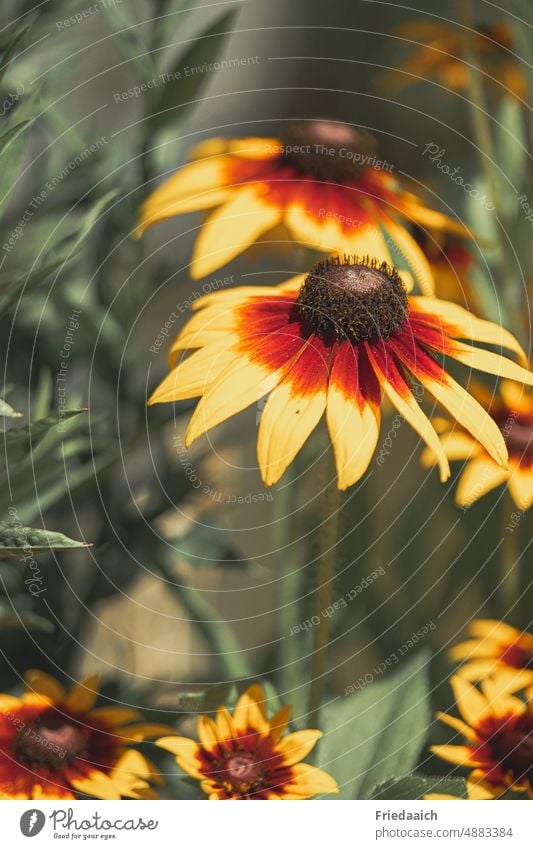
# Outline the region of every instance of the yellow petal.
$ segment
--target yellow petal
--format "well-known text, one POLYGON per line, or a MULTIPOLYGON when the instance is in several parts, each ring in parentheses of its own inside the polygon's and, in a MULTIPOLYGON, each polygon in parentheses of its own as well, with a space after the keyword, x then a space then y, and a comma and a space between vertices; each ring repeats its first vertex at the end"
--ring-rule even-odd
POLYGON ((528 510, 533 503, 533 466, 523 468, 519 465, 513 463, 508 484, 511 495, 515 503, 519 510, 524 512, 528 510))
POLYGON ((468 746, 439 745, 430 747, 430 751, 437 755, 437 756, 450 763, 461 766, 484 766, 483 762, 477 761, 473 758, 472 749, 468 746))
POLYGON ((442 406, 446 408, 460 424, 478 440, 499 465, 506 466, 508 458, 507 448, 503 436, 499 427, 482 406, 461 386, 448 375, 446 375, 446 383, 427 377, 422 372, 417 374, 418 380, 423 384, 442 406))
POLYGON ((247 689, 238 699, 233 715, 233 721, 235 726, 238 731, 244 731, 248 729, 256 730, 262 734, 270 734, 270 723, 266 720, 264 697, 263 689, 260 685, 254 684, 247 689))
POLYGON ((270 733, 269 735, 274 742, 280 739, 288 725, 292 711, 290 706, 287 705, 282 708, 274 715, 270 721, 270 733))
POLYGON ((119 800, 121 797, 120 791, 112 780, 105 774, 93 768, 88 776, 71 777, 70 784, 78 791, 82 793, 106 800, 119 800))
POLYGON ((339 789, 337 783, 332 776, 320 769, 308 764, 299 763, 291 767, 292 777, 290 781, 286 786, 287 792, 295 792, 303 794, 301 798, 307 798, 314 795, 339 793, 339 789))
POLYGON ((458 342, 454 342, 453 348, 449 355, 458 361, 469 367, 500 377, 518 381, 527 385, 533 385, 533 373, 501 355, 458 342))
POLYGON ((480 457, 471 460, 463 471, 456 490, 455 500, 458 506, 469 507, 477 500, 496 487, 504 483, 508 478, 508 471, 497 464, 488 457, 480 457))
POLYGON ((203 395, 219 376, 238 359, 238 355, 232 345, 232 339, 224 338, 198 351, 193 352, 190 356, 183 360, 167 375, 148 400, 149 405, 176 401, 195 397, 203 395))
POLYGON ((157 739, 154 744, 170 752, 176 756, 179 766, 186 772, 196 778, 201 778, 202 774, 199 767, 198 755, 200 748, 194 740, 188 738, 176 736, 170 736, 157 739))
POLYGON ((526 706, 524 702, 516 697, 509 694, 509 681, 508 677, 502 677, 501 682, 497 676, 485 678, 480 685, 483 693, 489 705, 489 709, 492 715, 498 717, 504 717, 509 714, 519 716, 526 712, 526 706))
POLYGON ((110 707, 101 707, 91 710, 87 715, 87 720, 94 720, 104 724, 107 728, 114 728, 137 720, 141 718, 140 712, 134 709, 116 706, 110 707))
POLYGON ((186 446, 190 445, 198 436, 256 402, 275 387, 281 378, 283 369, 272 371, 268 368, 252 362, 242 355, 235 365, 228 367, 202 397, 195 410, 189 424, 186 436, 186 446))
POLYGON ((465 721, 471 726, 476 727, 479 723, 487 714, 489 707, 486 699, 480 691, 460 676, 454 675, 450 681, 458 708, 465 721))
POLYGON ((114 733, 125 740, 139 742, 141 742, 147 739, 161 736, 173 732, 173 727, 159 723, 153 723, 146 722, 142 723, 136 723, 133 725, 115 729, 114 733))
POLYGON ((62 701, 65 695, 65 690, 55 678, 37 669, 30 669, 24 675, 24 680, 26 685, 29 690, 50 699, 54 703, 62 701))
POLYGON ((498 658, 501 653, 501 645, 497 640, 487 639, 474 639, 462 642, 456 645, 450 650, 449 655, 452 660, 458 660, 469 659, 475 657, 488 657, 498 658))
POLYGON ((526 415, 533 412, 533 394, 525 389, 523 385, 514 381, 502 380, 500 384, 500 392, 506 406, 511 410, 525 413, 526 415))
POLYGON ((262 234, 276 225, 281 219, 281 211, 261 198, 257 186, 246 186, 235 191, 229 201, 215 211, 203 226, 195 245, 191 267, 191 276, 196 279, 206 276, 227 263, 250 245, 262 234))
POLYGON ((386 228, 394 242, 409 264, 422 291, 425 295, 430 296, 434 294, 434 278, 432 269, 423 252, 418 244, 404 227, 396 223, 393 218, 386 216, 382 216, 386 228))
POLYGON ((273 391, 268 399, 261 416, 257 445, 258 461, 265 486, 270 486, 278 481, 321 419, 326 406, 326 376, 322 387, 304 395, 295 391, 290 381, 290 375, 273 391))
POLYGON ((317 741, 322 737, 323 733, 318 730, 312 730, 306 729, 289 734, 279 741, 276 747, 276 751, 283 756, 284 765, 291 766, 303 760, 314 747, 317 741))
POLYGON ((234 739, 236 735, 236 730, 231 716, 225 707, 221 707, 217 710, 216 717, 216 723, 218 731, 218 735, 220 740, 234 739))
POLYGON ((511 350, 527 365, 527 358, 520 344, 512 334, 496 323, 478 318, 459 305, 443 300, 420 297, 412 297, 415 307, 428 314, 428 319, 432 316, 437 316, 443 321, 452 325, 457 331, 457 337, 478 342, 482 342, 511 350))
POLYGON ((440 470, 440 478, 443 483, 449 478, 450 474, 449 464, 438 436, 431 423, 420 407, 412 394, 400 395, 386 377, 372 353, 370 346, 366 347, 375 372, 385 393, 393 405, 415 431, 426 443, 432 452, 436 455, 440 470))
POLYGON ((218 733, 216 724, 208 716, 200 716, 198 722, 198 736, 203 748, 210 749, 217 745, 219 741, 218 733))
POLYGON ((65 707, 75 713, 86 713, 92 709, 99 695, 100 679, 99 675, 93 675, 78 683, 70 690, 64 700, 65 707))
POLYGON ((221 158, 210 158, 188 164, 169 178, 151 194, 141 207, 140 220, 135 235, 140 236, 149 227, 161 221, 179 214, 205 209, 221 204, 231 196, 232 188, 226 184, 228 179, 228 160, 221 158))
POLYGON ((458 731, 466 739, 472 742, 475 742, 477 738, 475 731, 461 719, 447 714, 443 712, 437 712, 437 718, 444 723, 458 731))
MULTIPOLYGON (((441 440, 444 451, 450 461, 462 460, 473 456, 482 450, 480 445, 469 434, 458 430, 448 432, 441 440)), ((435 464, 436 460, 435 455, 428 449, 424 449, 421 455, 421 462, 423 466, 428 467, 435 464)), ((437 431, 437 429, 434 416, 431 422, 437 431)))

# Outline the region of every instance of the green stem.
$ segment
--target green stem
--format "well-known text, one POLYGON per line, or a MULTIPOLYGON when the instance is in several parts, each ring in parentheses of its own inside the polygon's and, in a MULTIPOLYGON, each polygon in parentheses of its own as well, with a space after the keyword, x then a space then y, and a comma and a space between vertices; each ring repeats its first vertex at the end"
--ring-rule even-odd
POLYGON ((516 618, 518 614, 521 587, 520 560, 519 531, 518 525, 514 527, 509 527, 509 517, 515 508, 507 494, 501 499, 502 544, 500 550, 500 590, 502 605, 502 618, 516 618))
POLYGON ((294 513, 296 508, 295 468, 293 464, 285 475, 285 484, 277 489, 275 499, 273 538, 273 546, 278 560, 284 564, 281 586, 280 601, 281 646, 280 687, 284 700, 294 702, 293 696, 299 684, 298 667, 299 656, 298 643, 291 635, 291 629, 298 621, 300 581, 299 564, 296 560, 294 547, 290 548, 291 540, 297 537, 297 531, 294 513))
POLYGON ((324 519, 319 532, 319 551, 317 561, 317 584, 314 596, 314 615, 319 621, 313 628, 313 649, 311 659, 311 677, 309 693, 308 722, 312 725, 317 725, 327 676, 326 670, 329 635, 330 617, 322 614, 332 602, 336 567, 340 504, 340 493, 336 485, 336 475, 331 448, 329 449, 324 467, 323 497, 322 512, 324 519))
POLYGON ((468 100, 475 142, 478 149, 480 163, 487 185, 495 216, 499 226, 499 249, 494 265, 502 297, 501 303, 493 286, 484 287, 484 304, 488 316, 495 321, 501 322, 521 336, 522 328, 520 324, 521 287, 519 278, 515 272, 515 259, 505 237, 508 230, 505 224, 506 217, 500 205, 501 189, 501 177, 496 166, 497 158, 493 142, 475 40, 475 29, 472 11, 472 0, 458 0, 458 12, 459 22, 464 26, 465 44, 465 59, 469 66, 468 100))

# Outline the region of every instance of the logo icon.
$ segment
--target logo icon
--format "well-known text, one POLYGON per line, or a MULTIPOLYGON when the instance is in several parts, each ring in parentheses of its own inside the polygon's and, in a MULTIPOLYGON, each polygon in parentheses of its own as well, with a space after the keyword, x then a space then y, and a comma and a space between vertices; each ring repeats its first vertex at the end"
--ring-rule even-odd
POLYGON ((20 828, 23 835, 27 837, 33 837, 40 833, 44 826, 46 821, 45 814, 41 811, 34 808, 23 813, 20 819, 20 828))

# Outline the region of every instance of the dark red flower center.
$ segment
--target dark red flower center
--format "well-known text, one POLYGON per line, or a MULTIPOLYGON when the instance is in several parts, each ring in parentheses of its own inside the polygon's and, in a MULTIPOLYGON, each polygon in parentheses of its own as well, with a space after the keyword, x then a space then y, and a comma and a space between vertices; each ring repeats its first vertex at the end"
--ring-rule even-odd
POLYGON ((508 665, 514 668, 521 669, 529 669, 533 670, 533 650, 524 648, 516 643, 509 646, 502 652, 501 659, 508 665))
POLYGON ((301 288, 295 306, 295 320, 301 321, 327 344, 344 339, 357 343, 367 340, 387 339, 390 335, 402 329, 408 317, 408 301, 405 288, 397 272, 386 263, 379 263, 374 260, 347 257, 343 259, 333 258, 317 264, 310 272, 301 288))
POLYGON ((518 781, 527 777, 533 780, 533 715, 530 711, 521 716, 512 718, 498 730, 490 736, 488 743, 495 759, 505 773, 511 773, 513 781, 518 781))
POLYGON ((49 711, 38 719, 23 726, 19 731, 14 743, 14 752, 19 758, 34 766, 47 766, 53 769, 60 769, 88 750, 88 731, 84 727, 54 711, 49 711))
POLYGON ((519 460, 522 466, 526 466, 533 465, 533 422, 532 418, 512 410, 507 410, 502 412, 496 411, 493 415, 502 433, 508 449, 509 455, 519 460))
POLYGON ((313 176, 321 180, 339 182, 357 179, 364 170, 374 164, 377 151, 377 143, 373 135, 364 130, 340 123, 318 120, 320 121, 295 121, 288 124, 284 141, 284 159, 297 169, 300 174, 313 176))

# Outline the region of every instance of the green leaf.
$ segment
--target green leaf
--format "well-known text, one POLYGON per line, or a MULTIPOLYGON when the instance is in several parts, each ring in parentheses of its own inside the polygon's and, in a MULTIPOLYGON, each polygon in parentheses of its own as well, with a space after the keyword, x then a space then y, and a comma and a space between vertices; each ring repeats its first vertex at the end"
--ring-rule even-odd
MULTIPOLYGON (((40 95, 39 87, 37 86, 28 94, 23 95, 12 115, 8 115, 5 123, 7 127, 6 132, 2 135, 3 145, 0 157, 0 211, 4 210, 11 193, 17 183, 17 177, 19 173, 24 159, 25 149, 31 126, 38 110, 38 102, 40 95)), ((9 233, 5 238, 9 240, 9 233)), ((32 200, 31 196, 28 201, 32 200)))
POLYGON ((495 145, 498 165, 501 170, 500 178, 501 188, 500 205, 508 216, 516 217, 521 211, 516 199, 527 173, 526 163, 528 158, 526 131, 524 120, 523 109, 518 101, 513 98, 506 97, 501 100, 497 116, 499 124, 496 124, 495 139, 495 145))
POLYGON ((23 121, 16 124, 0 136, 0 154, 2 152, 9 142, 17 133, 22 132, 23 128, 28 125, 31 121, 23 121))
POLYGON ((23 414, 14 410, 7 402, 0 398, 0 417, 20 418, 23 414))
POLYGON ((122 54, 132 65, 139 79, 143 81, 152 78, 155 72, 155 67, 149 51, 139 35, 140 25, 133 15, 133 4, 129 3, 118 4, 111 2, 107 2, 102 6, 111 29, 113 32, 122 54))
POLYGON ((181 56, 170 73, 173 77, 172 81, 166 83, 155 105, 151 119, 152 125, 154 131, 161 129, 168 123, 183 118, 185 109, 193 105, 206 81, 206 75, 200 72, 187 77, 179 77, 186 67, 193 68, 199 68, 214 61, 219 54, 226 39, 231 33, 231 25, 238 11, 234 9, 226 13, 206 30, 198 35, 193 45, 181 56))
POLYGON ((113 189, 97 201, 84 216, 81 225, 72 233, 58 241, 40 260, 29 273, 20 273, 11 278, 8 284, 0 290, 0 314, 4 313, 17 301, 21 294, 26 295, 47 279, 52 274, 60 269, 75 256, 80 249, 107 206, 119 193, 113 189))
POLYGON ((40 419, 20 428, 12 428, 6 431, 0 431, 0 450, 2 459, 7 458, 9 462, 17 462, 29 456, 30 449, 34 450, 41 440, 51 432, 57 433, 60 425, 70 419, 79 415, 87 410, 67 410, 61 417, 53 415, 40 419))
POLYGON ((88 547, 86 543, 73 540, 58 532, 23 526, 17 522, 0 521, 0 557, 11 556, 20 556, 24 552, 30 550, 33 555, 50 552, 52 550, 57 550, 88 547))
POLYGON ((0 83, 1 83, 14 56, 17 48, 20 42, 30 27, 31 23, 22 27, 9 42, 0 49, 0 83))
POLYGON ((435 793, 450 795, 466 799, 467 795, 465 779, 457 777, 429 776, 418 774, 413 774, 402 778, 390 780, 377 787, 371 795, 371 799, 390 800, 416 800, 423 799, 426 794, 435 793))
POLYGON ((403 666, 400 671, 364 688, 361 692, 338 699, 323 708, 321 726, 325 737, 319 742, 319 766, 332 774, 340 785, 340 799, 364 799, 370 797, 375 787, 388 780, 408 773, 414 768, 426 737, 429 718, 427 667, 428 655, 424 651, 403 666))

